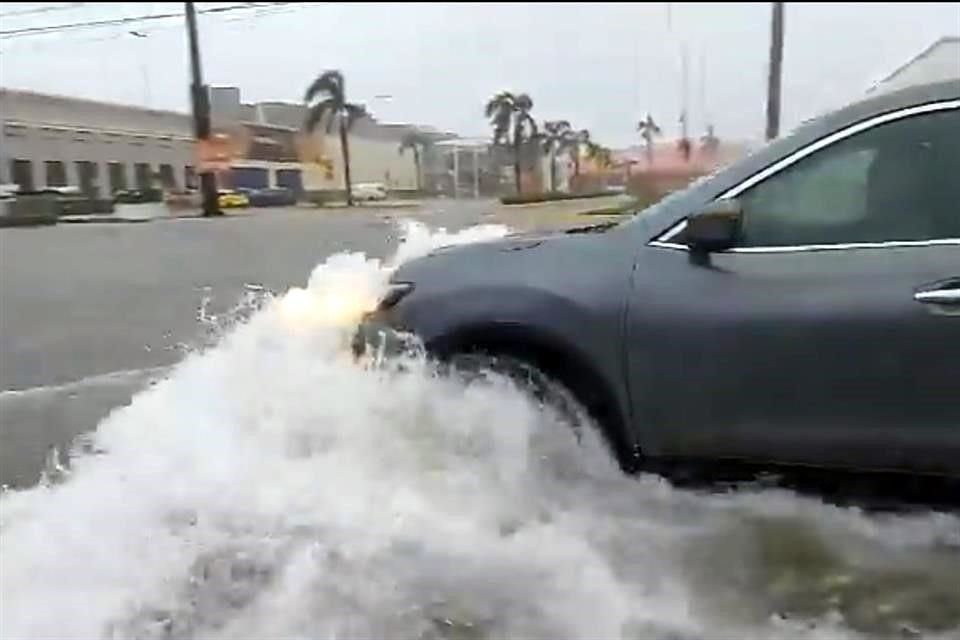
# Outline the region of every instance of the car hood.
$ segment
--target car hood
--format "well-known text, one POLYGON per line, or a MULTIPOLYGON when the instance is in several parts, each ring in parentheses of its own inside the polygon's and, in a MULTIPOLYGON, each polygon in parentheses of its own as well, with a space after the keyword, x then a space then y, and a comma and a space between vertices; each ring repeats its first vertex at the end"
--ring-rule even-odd
POLYGON ((615 244, 613 236, 622 234, 612 233, 620 227, 610 224, 599 224, 554 232, 527 232, 509 235, 503 238, 466 244, 442 246, 421 257, 402 264, 394 274, 392 280, 400 282, 442 281, 448 286, 487 282, 507 277, 515 281, 521 272, 529 276, 543 268, 561 268, 565 265, 575 265, 579 269, 584 269, 584 263, 574 258, 582 252, 590 253, 587 263, 597 259, 615 244))
POLYGON ((486 252, 494 251, 509 252, 535 248, 545 243, 568 240, 573 236, 603 234, 617 227, 618 222, 607 222, 554 231, 532 231, 513 233, 500 239, 483 241, 474 243, 445 245, 432 250, 427 256, 446 255, 460 253, 467 254, 479 251, 486 252))

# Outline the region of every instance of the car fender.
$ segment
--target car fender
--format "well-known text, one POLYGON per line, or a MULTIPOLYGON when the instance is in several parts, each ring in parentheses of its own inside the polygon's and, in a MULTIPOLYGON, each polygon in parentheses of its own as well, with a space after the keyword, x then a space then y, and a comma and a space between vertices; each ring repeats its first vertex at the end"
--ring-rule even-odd
POLYGON ((620 324, 617 319, 598 315, 574 301, 554 293, 528 286, 481 286, 412 296, 395 310, 395 317, 400 327, 417 335, 423 342, 428 352, 442 355, 476 345, 503 344, 562 356, 564 367, 572 370, 602 396, 612 424, 604 426, 617 432, 608 434, 620 450, 632 447, 636 439, 628 431, 630 423, 621 354, 618 350, 620 324))

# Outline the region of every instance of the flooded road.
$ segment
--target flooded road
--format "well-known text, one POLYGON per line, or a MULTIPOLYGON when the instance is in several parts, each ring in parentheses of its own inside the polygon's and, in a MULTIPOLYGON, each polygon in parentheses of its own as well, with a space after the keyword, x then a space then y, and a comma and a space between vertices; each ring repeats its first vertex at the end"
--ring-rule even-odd
POLYGON ((391 254, 397 242, 396 218, 421 219, 454 230, 482 221, 492 208, 491 202, 433 202, 419 209, 389 209, 365 208, 355 210, 271 209, 238 219, 180 219, 141 224, 92 224, 0 230, 0 485, 22 486, 35 483, 48 447, 67 447, 72 438, 90 428, 156 373, 180 360, 186 352, 209 342, 218 325, 243 298, 263 290, 280 291, 302 284, 317 262, 338 251, 361 251, 374 258, 391 254))
MULTIPOLYGON (((88 331, 84 313, 115 318, 102 331, 118 331, 118 352, 96 356, 96 369, 81 354, 98 351, 97 343, 61 341, 19 316, 16 333, 4 326, 4 347, 27 363, 50 347, 45 379, 35 367, 2 369, 20 381, 1 394, 3 474, 41 450, 50 438, 97 430, 79 441, 69 471, 51 463, 40 486, 4 492, 0 505, 0 638, 413 638, 417 639, 592 638, 667 640, 960 637, 960 517, 929 512, 907 515, 867 514, 778 490, 747 490, 723 495, 677 489, 655 476, 624 477, 596 437, 577 438, 561 417, 499 378, 464 382, 441 377, 422 359, 355 363, 346 349, 355 317, 380 292, 391 265, 375 259, 392 253, 397 231, 380 227, 375 235, 356 232, 356 244, 380 242, 370 255, 324 252, 316 238, 277 247, 261 228, 255 237, 265 253, 254 256, 251 244, 218 249, 252 264, 211 285, 223 258, 191 251, 190 266, 163 258, 172 285, 128 278, 134 301, 151 300, 156 318, 147 328, 132 324, 150 314, 82 285, 96 299, 63 314, 88 331), (172 331, 167 341, 184 345, 161 357, 134 344, 152 331, 172 331), (71 348, 83 362, 62 365, 82 373, 71 380, 48 375, 71 348), (318 255, 300 273, 292 273, 312 243, 318 255), (191 311, 171 324, 173 300, 191 311), (7 347, 8 338, 35 341, 7 347), (201 304, 212 293, 220 307, 201 304), (165 300, 164 286, 180 292, 165 300)), ((403 248, 409 256, 452 240, 420 229, 403 248)), ((134 246, 143 261, 132 273, 148 274, 157 234, 134 246)), ((452 238, 466 241, 504 232, 489 228, 452 238)), ((80 286, 74 274, 58 287, 80 286)), ((37 275, 35 286, 54 287, 37 275)))

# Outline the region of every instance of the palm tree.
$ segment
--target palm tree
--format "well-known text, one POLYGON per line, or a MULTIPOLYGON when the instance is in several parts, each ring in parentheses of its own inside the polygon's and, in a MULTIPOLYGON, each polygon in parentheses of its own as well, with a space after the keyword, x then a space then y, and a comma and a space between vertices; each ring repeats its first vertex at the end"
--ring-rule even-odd
POLYGON ((401 141, 398 152, 402 156, 407 149, 412 150, 415 164, 417 190, 422 191, 422 178, 421 153, 431 142, 430 138, 419 131, 414 130, 407 133, 401 141))
POLYGON ((521 157, 524 143, 536 138, 538 134, 536 123, 530 113, 533 103, 529 95, 523 93, 515 95, 507 91, 503 91, 492 97, 485 106, 485 114, 490 120, 493 131, 493 144, 508 144, 513 147, 514 161, 514 173, 517 193, 521 193, 521 157))
POLYGON ((605 169, 613 165, 612 155, 612 151, 608 148, 590 141, 587 145, 587 157, 593 160, 600 169, 605 169))
POLYGON ((542 136, 543 151, 550 156, 550 187, 551 191, 556 191, 557 187, 556 182, 556 156, 560 150, 573 143, 574 137, 574 132, 569 122, 565 120, 556 120, 544 122, 544 132, 542 136))
POLYGON ((701 141, 702 149, 708 154, 716 152, 719 146, 720 142, 719 138, 716 136, 714 126, 708 123, 705 135, 701 137, 701 141))
POLYGON ((327 133, 331 132, 335 122, 338 126, 344 169, 344 183, 346 194, 347 206, 353 206, 348 133, 356 122, 367 115, 364 105, 346 102, 345 85, 342 73, 336 70, 327 70, 315 79, 305 92, 304 101, 308 108, 304 129, 311 134, 322 122, 327 133))
POLYGON ((590 131, 586 129, 581 129, 572 135, 562 146, 569 151, 574 165, 574 177, 579 176, 580 172, 580 167, 581 153, 585 145, 588 148, 592 144, 590 131))
POLYGON ((648 166, 652 166, 653 162, 653 137, 662 135, 662 130, 655 122, 649 112, 645 118, 637 123, 637 130, 645 142, 648 166))

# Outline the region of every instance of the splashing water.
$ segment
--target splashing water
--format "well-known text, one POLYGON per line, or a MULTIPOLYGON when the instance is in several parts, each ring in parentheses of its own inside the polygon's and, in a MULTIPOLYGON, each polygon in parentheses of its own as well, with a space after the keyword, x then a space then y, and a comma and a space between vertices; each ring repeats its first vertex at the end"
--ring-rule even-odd
POLYGON ((356 364, 346 347, 358 316, 376 300, 394 266, 435 246, 500 237, 506 229, 486 226, 451 235, 409 225, 395 259, 385 264, 354 254, 334 255, 314 270, 306 287, 267 300, 208 349, 191 354, 161 380, 104 420, 90 438, 96 455, 77 455, 62 479, 0 497, 0 638, 406 638, 426 640, 507 638, 622 638, 673 640, 736 638, 865 638, 887 633, 956 637, 960 615, 960 520, 951 516, 869 517, 775 490, 712 497, 674 489, 657 478, 622 476, 596 437, 579 441, 556 413, 537 406, 505 380, 460 381, 438 376, 428 363, 413 356, 375 368, 356 364))

